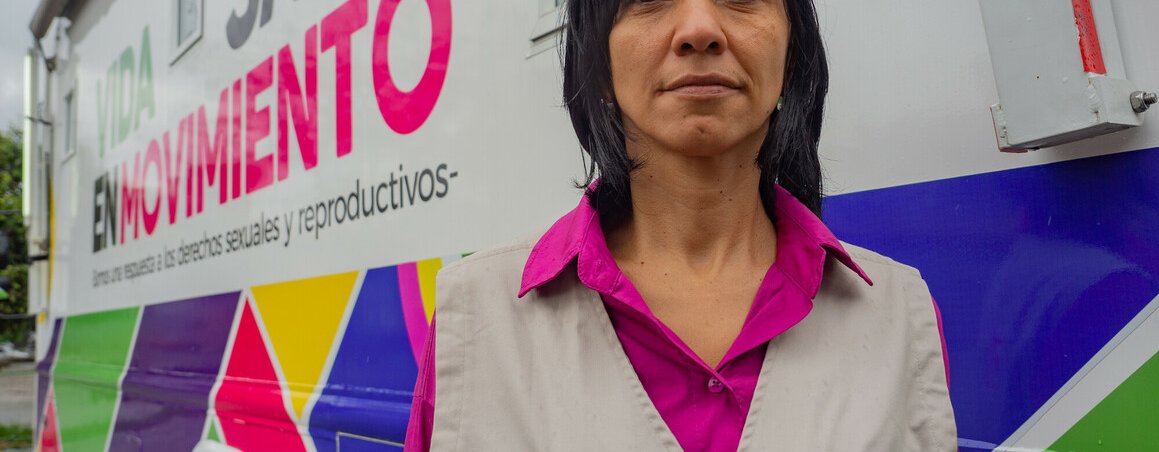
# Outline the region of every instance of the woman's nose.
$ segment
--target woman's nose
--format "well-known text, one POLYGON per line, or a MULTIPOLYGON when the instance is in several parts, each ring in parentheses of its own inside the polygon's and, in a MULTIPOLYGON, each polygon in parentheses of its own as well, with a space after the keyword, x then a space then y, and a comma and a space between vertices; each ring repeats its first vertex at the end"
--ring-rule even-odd
POLYGON ((674 52, 678 55, 686 55, 698 53, 721 54, 728 46, 715 0, 681 0, 671 17, 675 22, 675 30, 672 42, 674 52))

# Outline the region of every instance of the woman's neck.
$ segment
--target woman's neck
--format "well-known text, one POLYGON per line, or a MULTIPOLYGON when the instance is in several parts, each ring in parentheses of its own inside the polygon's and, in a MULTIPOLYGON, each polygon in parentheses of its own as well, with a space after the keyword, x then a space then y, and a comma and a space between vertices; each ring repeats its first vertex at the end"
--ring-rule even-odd
POLYGON ((776 236, 774 228, 764 209, 759 190, 760 170, 754 163, 755 152, 726 153, 708 157, 696 157, 665 152, 651 152, 640 156, 643 166, 631 174, 632 214, 624 224, 607 234, 609 247, 618 262, 665 262, 704 277, 713 277, 737 265, 766 267, 772 263, 776 254, 776 236))

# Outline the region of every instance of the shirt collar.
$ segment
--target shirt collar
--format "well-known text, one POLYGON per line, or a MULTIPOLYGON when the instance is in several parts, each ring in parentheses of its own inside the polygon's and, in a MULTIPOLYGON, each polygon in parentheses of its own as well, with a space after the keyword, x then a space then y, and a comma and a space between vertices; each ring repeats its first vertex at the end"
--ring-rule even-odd
MULTIPOLYGON (((555 222, 533 247, 524 268, 519 297, 555 279, 573 262, 578 259, 584 263, 577 268, 582 283, 599 293, 611 293, 620 282, 622 275, 606 257, 610 256, 599 221, 598 212, 591 206, 587 196, 583 196, 578 206, 555 222)), ((845 250, 833 234, 816 215, 782 187, 776 185, 775 214, 777 220, 777 258, 775 264, 811 298, 815 297, 819 288, 826 255, 831 255, 862 278, 869 286, 874 283, 845 250)))

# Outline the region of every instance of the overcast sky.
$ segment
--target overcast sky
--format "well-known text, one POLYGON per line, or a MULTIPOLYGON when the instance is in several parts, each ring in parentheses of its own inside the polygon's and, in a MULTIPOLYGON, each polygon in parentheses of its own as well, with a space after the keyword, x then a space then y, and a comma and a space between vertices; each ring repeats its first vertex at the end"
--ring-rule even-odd
POLYGON ((5 13, 0 14, 0 128, 6 129, 11 126, 21 127, 23 95, 23 58, 27 50, 34 43, 28 25, 39 0, 3 0, 5 13))

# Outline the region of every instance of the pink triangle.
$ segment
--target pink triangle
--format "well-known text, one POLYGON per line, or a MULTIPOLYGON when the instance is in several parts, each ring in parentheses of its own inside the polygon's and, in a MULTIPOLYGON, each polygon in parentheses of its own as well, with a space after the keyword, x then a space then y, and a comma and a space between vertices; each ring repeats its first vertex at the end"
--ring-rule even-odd
POLYGON ((305 451, 303 440, 286 409, 278 379, 249 301, 246 299, 241 320, 235 334, 233 346, 224 378, 215 398, 216 413, 221 423, 221 432, 226 444, 244 450, 305 451))
POLYGON ((53 395, 50 388, 48 396, 45 418, 39 446, 39 450, 43 452, 60 452, 60 444, 55 412, 55 404, 53 400, 53 395))

